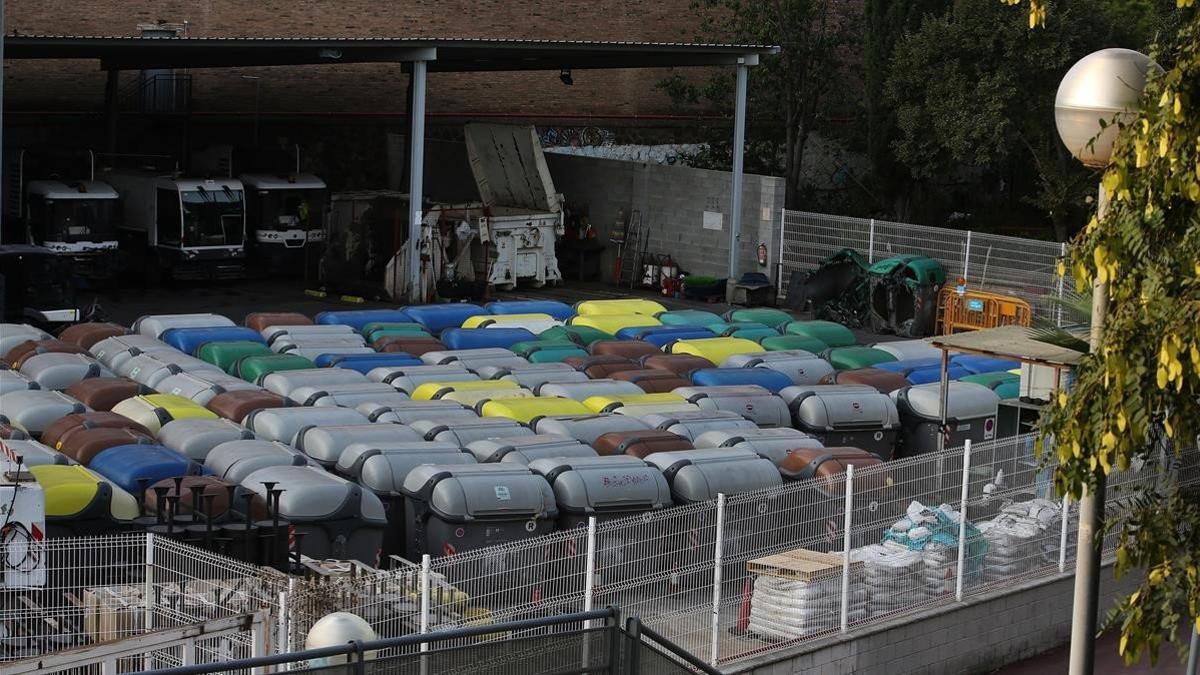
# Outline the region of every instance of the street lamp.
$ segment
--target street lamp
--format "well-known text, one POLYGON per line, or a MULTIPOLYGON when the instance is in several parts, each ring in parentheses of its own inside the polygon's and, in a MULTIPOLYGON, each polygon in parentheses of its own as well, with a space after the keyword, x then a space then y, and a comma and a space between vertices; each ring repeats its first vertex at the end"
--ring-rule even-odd
MULTIPOLYGON (((1101 169, 1109 164, 1120 126, 1133 118, 1146 81, 1151 74, 1161 72, 1161 68, 1146 55, 1128 49, 1110 48, 1089 54, 1071 67, 1060 84, 1055 101, 1055 120, 1059 135, 1070 152, 1086 166, 1101 169)), ((1094 641, 1097 623, 1100 553, 1097 549, 1097 536, 1102 529, 1105 494, 1105 475, 1097 475, 1095 491, 1085 491, 1080 500, 1071 642, 1070 675, 1091 675, 1094 667, 1094 641)), ((1098 352, 1108 303, 1107 283, 1097 279, 1094 283, 1089 343, 1093 353, 1098 352)), ((1107 196, 1101 186, 1097 204, 1097 219, 1103 221, 1107 211, 1107 196)))

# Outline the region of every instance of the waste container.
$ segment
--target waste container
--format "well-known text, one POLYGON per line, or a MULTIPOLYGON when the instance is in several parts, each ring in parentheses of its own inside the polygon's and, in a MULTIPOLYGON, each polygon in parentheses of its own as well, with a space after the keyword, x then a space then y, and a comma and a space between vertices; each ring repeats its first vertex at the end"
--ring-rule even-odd
MULTIPOLYGON (((341 453, 334 471, 350 480, 361 481, 364 468, 368 469, 368 475, 373 475, 377 483, 382 482, 385 477, 384 472, 391 472, 403 465, 385 463, 369 467, 372 458, 380 456, 401 456, 434 457, 441 458, 434 461, 421 461, 407 466, 407 468, 423 463, 476 463, 474 455, 453 443, 420 441, 368 442, 351 444, 341 453), (468 461, 461 461, 464 456, 468 461)), ((387 482, 392 485, 388 489, 394 492, 398 492, 408 470, 403 473, 392 474, 387 482)), ((371 488, 382 499, 387 503, 385 496, 377 489, 371 488)))
POLYGON ((790 314, 781 310, 769 308, 736 308, 728 311, 723 317, 730 322, 755 322, 776 328, 793 320, 790 314))
POLYGON ((183 397, 203 406, 207 406, 208 402, 218 395, 231 391, 262 391, 258 386, 235 377, 222 373, 205 371, 194 373, 180 373, 166 377, 159 384, 157 388, 159 392, 183 397))
POLYGON ((941 383, 916 385, 893 392, 892 397, 900 414, 903 428, 900 444, 900 456, 908 457, 962 445, 967 440, 977 443, 995 439, 995 420, 1000 399, 994 391, 980 384, 961 382, 950 382, 947 394, 946 423, 947 431, 943 445, 939 446, 939 439, 942 435, 941 398, 941 383))
POLYGON ((507 462, 527 465, 535 459, 558 457, 596 457, 596 453, 591 447, 571 437, 539 434, 531 436, 503 437, 479 440, 469 443, 465 449, 471 452, 479 463, 507 462))
POLYGON ((267 341, 256 331, 248 327, 232 326, 228 327, 202 328, 172 328, 163 332, 159 337, 163 342, 189 355, 198 356, 200 348, 209 343, 234 342, 258 342, 265 345, 267 341))
POLYGON ((688 377, 692 371, 704 368, 711 368, 716 365, 707 358, 699 356, 683 354, 657 354, 659 355, 648 356, 641 360, 642 366, 646 368, 659 369, 670 371, 682 377, 688 377))
POLYGON ((408 307, 405 311, 411 320, 421 324, 432 334, 437 335, 446 329, 460 327, 469 317, 489 313, 482 308, 474 304, 459 303, 455 304, 425 305, 408 307))
POLYGON ((646 314, 592 314, 590 315, 577 315, 569 320, 569 326, 580 326, 592 328, 615 336, 620 330, 633 327, 656 326, 661 324, 654 317, 646 314))
POLYGON ((790 387, 779 393, 791 410, 795 428, 814 436, 826 446, 837 447, 845 446, 862 448, 871 451, 886 461, 891 459, 900 427, 899 415, 891 398, 872 387, 864 385, 818 385, 790 387))
POLYGON ((697 437, 695 443, 697 448, 706 447, 731 448, 750 451, 778 465, 785 459, 788 454, 797 450, 824 447, 820 441, 806 433, 790 428, 774 428, 770 429, 746 429, 716 430, 704 433, 697 437))
POLYGON ((367 374, 368 379, 372 381, 384 382, 410 395, 421 385, 428 382, 449 381, 459 382, 481 379, 478 375, 469 372, 459 363, 452 363, 444 365, 422 365, 391 367, 383 367, 371 370, 367 374))
POLYGON ((505 417, 528 425, 538 417, 587 414, 589 411, 579 400, 542 395, 531 398, 490 400, 478 405, 478 411, 482 417, 505 417))
POLYGON ((540 417, 531 421, 530 425, 537 434, 549 434, 572 437, 590 446, 594 445, 597 438, 604 433, 621 431, 650 430, 651 426, 638 418, 607 413, 597 414, 540 417))
POLYGON ((662 351, 655 345, 638 340, 619 340, 602 340, 593 342, 588 348, 589 353, 594 356, 608 355, 621 357, 635 361, 645 356, 656 355, 662 351))
POLYGON ((292 445, 325 468, 331 468, 336 465, 345 448, 351 445, 361 443, 414 442, 423 440, 421 435, 407 426, 397 424, 359 423, 360 424, 308 426, 297 431, 292 445))
POLYGON ((539 334, 537 339, 550 341, 569 340, 585 347, 594 341, 612 339, 616 336, 612 333, 589 326, 579 325, 567 325, 551 328, 539 334))
POLYGON ((107 427, 79 427, 63 435, 54 447, 71 459, 87 466, 94 457, 109 448, 123 445, 144 444, 151 444, 155 442, 153 437, 135 428, 107 427))
POLYGON ((20 373, 43 389, 52 390, 65 390, 74 384, 87 379, 105 377, 113 377, 114 374, 89 355, 69 353, 45 353, 32 356, 21 363, 20 373))
POLYGON ((109 411, 113 406, 130 397, 154 392, 150 388, 125 378, 109 377, 84 379, 67 388, 64 393, 96 411, 109 411))
POLYGON ((895 357, 891 353, 868 347, 854 346, 832 348, 820 355, 838 370, 845 370, 871 367, 881 363, 894 361, 895 357))
POLYGON ((169 314, 147 315, 138 318, 132 325, 132 331, 138 334, 155 338, 160 338, 165 331, 172 328, 201 328, 232 327, 236 325, 233 321, 224 316, 210 313, 192 313, 190 314, 169 314))
POLYGON ((235 367, 241 359, 252 356, 270 356, 274 354, 264 342, 244 340, 237 341, 210 342, 203 345, 197 350, 196 356, 220 368, 225 372, 232 375, 236 374, 235 367))
POLYGON ((763 348, 755 342, 741 338, 720 337, 705 339, 681 340, 669 344, 668 350, 673 354, 687 354, 704 358, 716 364, 721 363, 731 356, 738 354, 746 354, 764 352, 763 348))
POLYGON ((789 380, 788 384, 772 389, 776 393, 784 386, 814 384, 834 372, 833 366, 813 353, 802 350, 779 350, 753 354, 735 355, 725 360, 721 368, 734 368, 767 370, 781 374, 789 380))
POLYGON ((241 423, 264 440, 275 440, 290 444, 301 430, 310 426, 330 426, 364 424, 368 423, 367 418, 353 409, 333 407, 326 408, 281 407, 283 408, 263 408, 252 411, 241 423))
POLYGON ((81 413, 72 413, 59 418, 45 428, 42 432, 40 440, 43 444, 57 449, 60 443, 76 430, 83 429, 109 428, 118 429, 130 429, 149 436, 150 432, 139 424, 123 416, 110 412, 98 411, 81 413))
POLYGON ((258 409, 284 407, 288 405, 287 399, 267 391, 255 389, 226 392, 213 397, 206 405, 208 409, 223 418, 241 423, 251 412, 258 409))
POLYGON ((317 324, 330 325, 347 325, 360 332, 366 324, 374 322, 408 322, 413 320, 406 309, 370 309, 368 310, 344 310, 326 311, 316 314, 313 321, 317 324))
POLYGON ((671 414, 654 414, 643 416, 643 421, 654 428, 672 433, 685 438, 694 443, 696 438, 709 431, 718 431, 757 430, 758 426, 753 422, 734 412, 706 410, 691 412, 683 412, 671 414))
POLYGON ((84 322, 68 326, 61 331, 58 337, 62 341, 74 344, 86 350, 90 348, 98 342, 109 337, 120 336, 128 334, 128 328, 120 324, 109 322, 84 322))
POLYGON ((148 394, 133 397, 114 406, 112 412, 125 416, 137 422, 156 435, 161 427, 174 420, 195 418, 204 419, 218 419, 216 414, 186 398, 169 394, 148 394))
POLYGON ((243 321, 243 325, 260 332, 268 326, 303 325, 312 325, 312 320, 304 314, 293 312, 254 312, 247 315, 243 321))
POLYGON ((323 368, 310 368, 307 369, 280 370, 264 374, 259 383, 264 388, 272 392, 287 397, 293 390, 307 386, 329 386, 370 382, 367 377, 356 371, 345 369, 323 368))
MULTIPOLYGON (((568 529, 587 526, 590 516, 602 522, 642 513, 661 510, 672 505, 669 486, 659 470, 632 456, 617 455, 601 457, 543 458, 530 463, 528 467, 551 484, 559 513, 557 529, 568 529)), ((650 553, 656 538, 648 535, 644 541, 630 543, 620 548, 628 550, 612 557, 619 559, 643 559, 634 550, 650 553)), ((597 561, 610 564, 618 561, 597 561)), ((616 553, 606 549, 605 553, 616 553)))
POLYGON ((482 439, 523 435, 534 435, 534 431, 513 420, 498 417, 480 418, 469 418, 452 417, 438 420, 419 420, 412 423, 411 428, 421 434, 425 441, 451 442, 465 448, 470 442, 482 439))
POLYGON ((250 440, 255 438, 254 433, 231 420, 219 419, 183 419, 170 422, 162 427, 157 436, 158 443, 185 456, 194 461, 203 464, 211 450, 222 443, 238 440, 250 440))
POLYGON ((0 397, 0 409, 13 427, 28 434, 36 440, 46 427, 61 417, 73 413, 89 412, 90 408, 58 391, 34 390, 8 392, 0 397))
POLYGON ((230 482, 239 484, 248 476, 259 469, 272 466, 318 466, 315 462, 291 446, 280 442, 257 439, 258 440, 234 440, 217 445, 209 452, 204 463, 206 469, 216 476, 230 482))
POLYGON ((41 465, 28 468, 42 488, 45 499, 47 538, 99 536, 127 531, 140 512, 136 498, 85 467, 77 465, 41 465))
POLYGON ((621 371, 613 374, 612 379, 627 382, 634 384, 645 393, 660 393, 669 392, 679 387, 687 386, 691 384, 690 380, 678 376, 671 371, 648 368, 643 370, 621 371))
POLYGON ((636 298, 623 298, 619 299, 597 300, 582 301, 575 304, 574 309, 578 315, 623 315, 640 314, 653 317, 660 313, 667 311, 665 307, 656 301, 636 298))
POLYGON ((815 354, 819 354, 831 347, 819 339, 798 335, 792 335, 788 334, 762 338, 759 343, 767 352, 779 351, 799 350, 815 354))
POLYGON ((657 429, 650 430, 612 431, 599 435, 592 446, 599 455, 627 455, 642 458, 655 453, 692 449, 694 447, 688 439, 673 433, 657 429))
POLYGON ((577 401, 583 401, 594 396, 640 395, 646 393, 634 383, 620 380, 604 378, 606 379, 594 379, 583 382, 561 383, 547 383, 539 386, 537 392, 538 396, 567 398, 577 401))
POLYGON ((760 427, 765 428, 790 426, 791 416, 788 407, 779 396, 758 385, 721 385, 717 386, 693 386, 678 388, 673 392, 683 397, 689 402, 699 406, 701 410, 722 410, 736 413, 754 422, 760 427))
POLYGON ((453 328, 445 330, 440 334, 440 339, 449 350, 471 350, 493 348, 498 348, 506 350, 513 344, 521 342, 532 341, 536 339, 536 335, 527 329, 518 327, 491 327, 489 328, 453 328))
POLYGON ((712 368, 696 370, 691 373, 691 383, 696 386, 713 387, 711 386, 751 385, 758 386, 772 393, 776 393, 783 388, 794 384, 792 377, 782 372, 771 369, 751 367, 747 368, 735 367, 712 368))
POLYGON ((561 302, 548 300, 526 300, 522 301, 494 301, 483 306, 488 313, 495 315, 505 315, 539 313, 547 314, 560 321, 565 321, 574 315, 575 311, 571 306, 561 302))
POLYGON ((452 417, 478 418, 477 412, 455 401, 446 400, 426 401, 415 401, 409 400, 385 405, 366 403, 355 406, 355 410, 366 416, 372 422, 410 425, 419 420, 434 420, 452 417))
POLYGON ((563 362, 586 374, 593 379, 602 379, 609 378, 612 374, 625 370, 635 370, 641 368, 637 363, 629 359, 617 356, 607 355, 599 356, 577 357, 566 358, 563 362))
POLYGON ((820 341, 830 348, 850 346, 855 344, 856 340, 852 332, 844 326, 834 322, 819 320, 793 321, 786 324, 781 328, 785 334, 799 336, 820 341))
POLYGON ((311 360, 297 355, 280 354, 276 355, 251 355, 240 358, 233 367, 234 374, 246 381, 260 385, 265 377, 269 374, 292 370, 309 370, 315 367, 311 360))
POLYGON ((585 373, 577 371, 569 365, 561 362, 551 363, 531 363, 524 366, 498 367, 487 367, 479 369, 477 374, 484 379, 500 379, 512 381, 523 387, 536 391, 540 385, 552 382, 556 383, 583 382, 589 379, 585 373))
POLYGON ((855 369, 832 372, 821 380, 820 384, 852 384, 865 385, 873 387, 882 393, 886 394, 909 385, 908 380, 899 373, 872 367, 855 369))
POLYGON ((131 444, 111 447, 99 453, 88 463, 88 467, 122 489, 132 494, 138 494, 144 485, 152 484, 166 478, 202 474, 200 465, 177 452, 159 445, 147 444, 131 444))
POLYGON ((914 359, 941 359, 941 349, 932 346, 928 340, 919 339, 887 342, 880 342, 870 345, 874 348, 891 353, 899 361, 914 359))
POLYGON ((661 313, 655 317, 664 325, 671 326, 698 326, 702 327, 714 324, 723 323, 723 319, 715 313, 699 310, 675 310, 661 313))

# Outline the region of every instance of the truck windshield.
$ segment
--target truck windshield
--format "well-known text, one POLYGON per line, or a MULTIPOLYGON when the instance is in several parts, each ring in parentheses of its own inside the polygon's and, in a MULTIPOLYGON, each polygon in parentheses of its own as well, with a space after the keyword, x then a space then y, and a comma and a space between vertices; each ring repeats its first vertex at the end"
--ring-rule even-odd
POLYGON ((230 246, 243 244, 244 226, 243 191, 239 190, 200 188, 202 189, 180 191, 183 209, 184 246, 230 246))
POLYGON ((257 205, 254 211, 253 222, 257 229, 282 231, 293 230, 318 230, 323 228, 326 193, 323 189, 274 189, 258 191, 254 196, 257 205))
POLYGON ((47 241, 75 242, 86 241, 98 242, 115 239, 114 228, 114 217, 117 199, 59 199, 46 201, 46 210, 45 233, 47 241))

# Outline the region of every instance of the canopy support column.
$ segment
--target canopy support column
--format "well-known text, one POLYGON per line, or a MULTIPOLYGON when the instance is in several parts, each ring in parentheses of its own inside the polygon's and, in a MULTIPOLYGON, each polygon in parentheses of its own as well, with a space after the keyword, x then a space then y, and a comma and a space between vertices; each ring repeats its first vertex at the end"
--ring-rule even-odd
POLYGON ((412 98, 410 122, 409 153, 410 160, 409 171, 409 252, 408 266, 409 276, 409 302, 414 305, 424 302, 421 286, 421 242, 423 211, 423 165, 425 133, 426 85, 427 61, 412 61, 411 66, 411 84, 412 98))

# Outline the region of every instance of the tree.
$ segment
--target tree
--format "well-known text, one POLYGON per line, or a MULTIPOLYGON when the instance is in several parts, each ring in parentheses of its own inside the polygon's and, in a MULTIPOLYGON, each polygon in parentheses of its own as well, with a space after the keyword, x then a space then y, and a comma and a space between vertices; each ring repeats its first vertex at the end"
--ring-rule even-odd
MULTIPOLYGON (((1103 221, 1093 217, 1074 242, 1068 268, 1078 290, 1084 292, 1097 278, 1109 284, 1110 305, 1099 348, 1083 358, 1072 391, 1061 393, 1043 416, 1041 427, 1046 437, 1052 437, 1059 462, 1054 477, 1059 492, 1076 497, 1097 486, 1098 477, 1152 457, 1160 446, 1194 453, 1200 420, 1200 110, 1200 17, 1193 0, 1179 0, 1179 29, 1151 53, 1167 71, 1147 84, 1136 119, 1126 122, 1101 184, 1111 203, 1103 221)), ((1145 654, 1155 663, 1163 639, 1185 646, 1176 629, 1183 621, 1200 631, 1200 496, 1195 485, 1150 488, 1136 499, 1119 533, 1116 572, 1147 571, 1137 590, 1120 601, 1109 622, 1120 627, 1120 650, 1127 663, 1135 663, 1145 654)), ((1052 26, 1053 7, 1048 19, 1040 3, 1031 10, 1030 24, 1052 26)))
MULTIPOLYGON (((802 187, 801 168, 808 138, 821 124, 833 90, 841 80, 846 17, 836 0, 697 0, 691 4, 701 17, 701 34, 697 40, 782 45, 780 54, 763 58, 759 66, 749 69, 748 108, 752 117, 747 133, 746 167, 749 172, 782 173, 786 179, 786 207, 797 207, 802 187)), ((725 70, 700 83, 676 73, 659 84, 682 109, 701 109, 731 115, 735 85, 731 74, 725 70)), ((693 159, 693 164, 727 169, 731 161, 731 140, 727 125, 706 129, 706 150, 693 159)))
POLYGON ((1107 15, 1091 0, 1060 0, 1049 17, 1048 30, 1032 32, 1004 18, 1010 13, 994 0, 957 0, 945 14, 927 17, 916 31, 902 38, 893 53, 887 91, 889 101, 896 107, 899 135, 893 145, 897 156, 917 178, 931 178, 969 171, 994 170, 1011 181, 1027 174, 1037 177, 1023 200, 1050 215, 1056 240, 1066 240, 1071 222, 1080 220, 1086 198, 1092 191, 1088 172, 1070 157, 1059 140, 1053 122, 1053 100, 1061 75, 1078 58, 1101 47, 1112 32, 1107 15), (1006 166, 1020 167, 1012 172, 1002 171, 1006 166))

